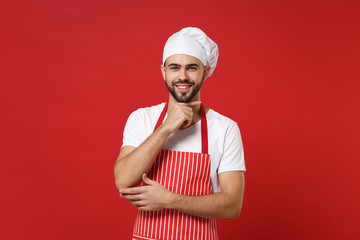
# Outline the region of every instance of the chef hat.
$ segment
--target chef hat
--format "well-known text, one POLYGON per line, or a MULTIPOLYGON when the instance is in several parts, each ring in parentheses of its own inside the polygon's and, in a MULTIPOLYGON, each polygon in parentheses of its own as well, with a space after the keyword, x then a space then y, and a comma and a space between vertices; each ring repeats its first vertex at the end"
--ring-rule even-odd
POLYGON ((213 41, 202 31, 198 28, 192 27, 187 27, 177 32, 170 36, 165 45, 163 53, 163 64, 165 63, 166 59, 170 56, 177 54, 184 54, 192 56, 198 58, 202 62, 204 66, 210 66, 211 68, 208 76, 211 76, 216 66, 218 57, 218 49, 217 44, 213 41))

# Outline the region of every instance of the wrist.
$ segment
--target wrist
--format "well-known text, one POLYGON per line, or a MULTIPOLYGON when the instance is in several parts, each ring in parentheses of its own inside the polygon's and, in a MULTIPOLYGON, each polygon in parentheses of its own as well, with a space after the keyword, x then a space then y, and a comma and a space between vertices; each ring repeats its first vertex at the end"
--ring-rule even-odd
POLYGON ((161 124, 157 130, 160 134, 166 136, 164 137, 168 137, 173 131, 168 127, 167 126, 167 125, 163 123, 164 124, 161 124))
POLYGON ((169 193, 165 201, 165 206, 163 206, 167 209, 174 209, 174 203, 176 202, 179 195, 179 194, 174 193, 169 191, 169 193))

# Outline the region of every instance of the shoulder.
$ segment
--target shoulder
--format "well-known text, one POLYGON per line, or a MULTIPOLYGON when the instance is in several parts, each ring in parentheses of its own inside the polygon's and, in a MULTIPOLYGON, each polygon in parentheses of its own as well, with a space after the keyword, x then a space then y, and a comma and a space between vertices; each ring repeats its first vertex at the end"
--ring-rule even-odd
POLYGON ((226 129, 234 127, 237 127, 237 123, 233 120, 219 113, 212 109, 209 109, 208 113, 207 114, 207 119, 209 128, 214 127, 215 127, 218 129, 226 129))
POLYGON ((132 112, 128 118, 124 129, 123 140, 123 146, 128 145, 138 147, 152 132, 159 116, 161 112, 165 105, 165 102, 157 105, 148 107, 140 108, 132 112))
POLYGON ((212 138, 218 139, 216 141, 220 142, 224 142, 226 140, 230 140, 236 138, 240 138, 240 130, 237 123, 233 120, 211 109, 210 108, 207 114, 207 121, 209 136, 212 138))
POLYGON ((164 101, 163 103, 158 104, 153 106, 139 108, 131 113, 129 117, 129 119, 140 121, 142 121, 148 119, 158 118, 165 105, 164 101))

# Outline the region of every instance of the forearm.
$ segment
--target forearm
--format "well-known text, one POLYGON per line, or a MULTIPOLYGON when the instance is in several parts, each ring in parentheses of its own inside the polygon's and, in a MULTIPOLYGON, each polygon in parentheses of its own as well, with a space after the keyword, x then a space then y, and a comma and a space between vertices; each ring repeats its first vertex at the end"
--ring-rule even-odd
POLYGON ((118 189, 132 187, 136 186, 140 183, 142 174, 149 171, 156 157, 170 133, 165 127, 161 126, 152 134, 138 147, 129 153, 124 156, 120 154, 115 164, 114 168, 115 184, 118 189))
POLYGON ((148 172, 153 164, 156 157, 169 135, 179 129, 183 129, 190 126, 194 122, 193 117, 193 111, 192 107, 200 107, 201 102, 195 101, 196 102, 184 103, 173 103, 172 107, 169 106, 167 113, 169 113, 165 121, 137 148, 132 147, 131 149, 127 148, 127 150, 123 149, 120 154, 115 164, 114 171, 115 179, 115 183, 118 189, 128 188, 136 186, 140 183, 142 174, 148 172))
POLYGON ((198 196, 193 196, 183 195, 172 193, 170 199, 170 201, 166 204, 166 208, 178 210, 192 215, 201 217, 210 218, 236 218, 240 215, 242 203, 242 197, 239 199, 231 194, 227 193, 220 192, 220 193, 198 196))

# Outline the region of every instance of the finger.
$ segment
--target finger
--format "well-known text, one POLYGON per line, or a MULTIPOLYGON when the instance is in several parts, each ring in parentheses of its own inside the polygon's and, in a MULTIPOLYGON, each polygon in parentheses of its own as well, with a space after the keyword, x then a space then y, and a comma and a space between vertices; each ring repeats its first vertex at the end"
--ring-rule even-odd
POLYGON ((192 106, 200 105, 201 103, 201 101, 193 101, 191 102, 184 103, 182 102, 178 102, 179 105, 192 106))
POLYGON ((181 126, 180 129, 182 129, 180 130, 185 129, 191 125, 191 121, 186 120, 181 126))
POLYGON ((147 176, 145 172, 142 176, 143 181, 147 184, 150 185, 154 182, 149 178, 147 176))
POLYGON ((153 209, 149 208, 151 207, 145 206, 138 206, 137 209, 143 211, 153 211, 153 209))
POLYGON ((144 207, 144 203, 140 201, 133 201, 129 200, 129 204, 130 203, 138 208, 140 207, 144 207))
POLYGON ((184 109, 184 120, 182 125, 181 126, 182 129, 189 127, 192 123, 193 117, 193 112, 191 108, 189 106, 189 109, 184 109))
POLYGON ((181 126, 181 129, 184 129, 188 127, 192 124, 192 111, 189 117, 188 115, 187 118, 183 123, 181 126))
POLYGON ((120 198, 121 197, 130 201, 130 200, 133 201, 137 201, 142 200, 142 195, 130 195, 120 194, 120 198))
POLYGON ((192 102, 186 103, 186 105, 191 106, 196 106, 201 104, 201 101, 194 101, 192 102))
POLYGON ((161 207, 157 206, 144 203, 144 205, 141 205, 137 206, 137 209, 143 211, 157 211, 162 209, 161 207))
POLYGON ((191 117, 192 118, 193 113, 193 109, 189 106, 184 106, 182 110, 182 111, 187 117, 191 117))
POLYGON ((144 192, 144 187, 136 187, 132 188, 120 189, 119 193, 123 195, 130 194, 139 194, 144 192))

